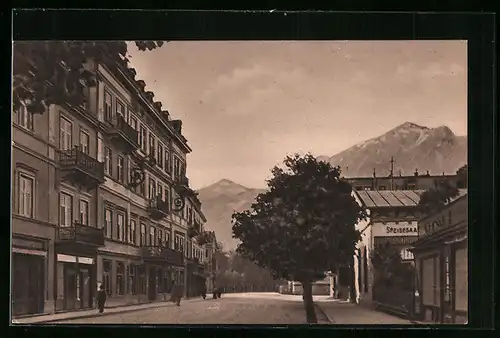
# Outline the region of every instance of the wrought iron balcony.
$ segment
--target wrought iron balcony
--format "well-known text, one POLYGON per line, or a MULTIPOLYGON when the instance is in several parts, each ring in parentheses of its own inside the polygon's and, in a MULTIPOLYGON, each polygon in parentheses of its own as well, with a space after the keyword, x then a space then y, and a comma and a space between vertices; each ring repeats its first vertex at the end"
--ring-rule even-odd
POLYGON ((159 220, 165 217, 169 214, 170 210, 168 202, 163 201, 159 196, 157 197, 149 200, 148 211, 152 219, 157 220, 159 220))
POLYGON ((58 235, 57 239, 58 243, 66 243, 72 245, 80 245, 98 247, 104 246, 105 242, 104 229, 99 229, 88 225, 84 225, 78 222, 74 222, 71 226, 67 227, 61 226, 58 229, 58 235))
POLYGON ((72 150, 59 151, 59 162, 60 168, 63 174, 62 180, 69 180, 76 184, 85 186, 89 188, 94 188, 104 182, 104 163, 100 162, 89 155, 83 152, 76 146, 72 150))
POLYGON ((122 148, 125 153, 130 153, 139 148, 138 139, 138 132, 131 126, 127 122, 122 116, 118 115, 111 119, 108 123, 110 126, 107 131, 108 136, 113 143, 122 148))
POLYGON ((144 246, 141 248, 141 252, 143 260, 146 261, 158 263, 164 263, 181 266, 184 264, 184 260, 183 253, 167 247, 163 246, 144 246))

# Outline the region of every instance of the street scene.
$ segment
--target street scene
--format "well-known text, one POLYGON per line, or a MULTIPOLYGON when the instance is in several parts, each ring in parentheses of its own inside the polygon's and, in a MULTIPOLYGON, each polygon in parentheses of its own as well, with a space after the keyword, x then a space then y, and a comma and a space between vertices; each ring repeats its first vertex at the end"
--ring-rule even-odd
POLYGON ((13 45, 11 293, 11 320, 13 325, 38 324, 152 324, 384 325, 467 324, 468 318, 467 44, 462 41, 15 41, 13 45))

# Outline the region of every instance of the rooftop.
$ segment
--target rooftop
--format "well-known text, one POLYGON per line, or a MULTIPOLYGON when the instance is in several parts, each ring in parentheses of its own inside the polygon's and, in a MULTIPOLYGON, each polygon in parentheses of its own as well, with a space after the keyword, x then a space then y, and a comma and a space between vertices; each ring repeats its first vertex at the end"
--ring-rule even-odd
POLYGON ((371 209, 372 208, 406 207, 416 207, 420 200, 420 196, 425 190, 371 190, 369 191, 355 191, 360 200, 364 207, 371 209))

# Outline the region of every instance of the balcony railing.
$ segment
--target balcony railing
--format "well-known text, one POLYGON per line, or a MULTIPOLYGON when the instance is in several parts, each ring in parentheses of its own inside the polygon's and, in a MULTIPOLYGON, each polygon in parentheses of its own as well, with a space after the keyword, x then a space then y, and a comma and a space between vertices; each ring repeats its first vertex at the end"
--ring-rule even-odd
POLYGON ((86 245, 99 247, 105 245, 104 229, 98 229, 94 227, 82 224, 78 222, 74 222, 73 225, 68 227, 60 226, 58 230, 58 241, 61 242, 74 243, 78 243, 86 245))
POLYGON ((183 265, 184 261, 183 253, 167 247, 163 246, 143 246, 141 249, 143 260, 150 261, 154 261, 159 263, 162 262, 175 265, 183 265))
POLYGON ((117 115, 107 122, 111 125, 111 129, 108 130, 108 133, 112 139, 118 140, 126 146, 128 151, 136 150, 139 146, 138 141, 138 132, 131 126, 127 122, 121 115, 117 115))
POLYGON ((62 170, 77 171, 88 176, 90 176, 96 180, 102 182, 104 181, 104 163, 100 162, 94 158, 87 154, 83 152, 77 147, 69 150, 64 150, 59 152, 59 163, 62 170))
POLYGON ((157 197, 149 200, 148 210, 152 218, 157 220, 162 218, 166 216, 169 212, 169 204, 161 199, 161 197, 157 197))

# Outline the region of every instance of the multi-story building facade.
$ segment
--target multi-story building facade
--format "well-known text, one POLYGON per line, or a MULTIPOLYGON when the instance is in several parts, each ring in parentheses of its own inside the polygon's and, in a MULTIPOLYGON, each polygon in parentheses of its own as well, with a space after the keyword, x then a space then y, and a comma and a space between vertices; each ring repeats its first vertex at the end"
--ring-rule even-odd
POLYGON ((95 291, 103 284, 108 295, 108 305, 118 305, 165 299, 174 281, 184 285, 185 295, 195 294, 193 290, 203 280, 192 276, 204 274, 204 263, 208 260, 203 225, 206 221, 196 194, 191 189, 186 174, 186 156, 191 150, 182 134, 182 121, 170 119, 168 111, 161 110, 161 103, 153 101, 153 93, 144 91, 144 81, 135 81, 135 71, 119 60, 112 63, 97 63, 91 60, 86 65, 98 77, 97 86, 85 89, 86 100, 82 107, 51 105, 43 115, 32 115, 23 108, 13 114, 12 252, 13 273, 12 288, 13 314, 18 315, 89 308, 94 306, 95 291))

